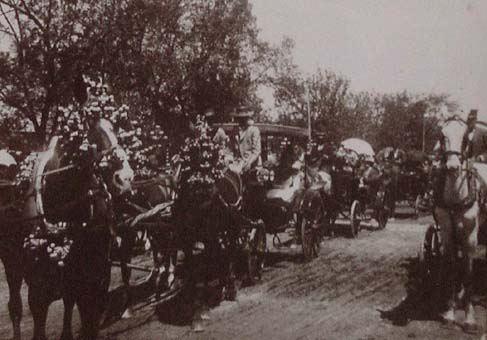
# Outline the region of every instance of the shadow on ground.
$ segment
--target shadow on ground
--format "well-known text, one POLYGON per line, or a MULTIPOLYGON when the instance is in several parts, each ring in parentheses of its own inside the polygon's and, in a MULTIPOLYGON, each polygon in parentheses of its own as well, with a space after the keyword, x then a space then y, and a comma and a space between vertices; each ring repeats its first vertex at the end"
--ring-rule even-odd
MULTIPOLYGON (((405 326, 411 321, 440 321, 439 314, 446 309, 446 300, 443 292, 445 288, 441 280, 435 280, 432 276, 423 277, 418 258, 413 258, 408 258, 401 266, 407 270, 406 297, 396 306, 390 310, 379 310, 382 319, 390 320, 394 325, 401 326, 405 326)), ((475 278, 474 295, 478 298, 473 301, 484 301, 478 296, 485 296, 487 289, 487 285, 484 279, 487 275, 486 264, 484 261, 476 261, 474 265, 475 278)))

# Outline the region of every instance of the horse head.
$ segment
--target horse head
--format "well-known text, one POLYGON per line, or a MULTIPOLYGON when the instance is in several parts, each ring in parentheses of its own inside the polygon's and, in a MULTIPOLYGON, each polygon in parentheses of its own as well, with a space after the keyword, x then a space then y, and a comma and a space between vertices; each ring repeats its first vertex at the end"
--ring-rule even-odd
POLYGON ((462 205, 471 202, 475 195, 475 190, 473 187, 473 182, 474 178, 471 174, 467 160, 468 154, 466 146, 471 134, 466 123, 458 117, 453 117, 445 122, 441 130, 441 136, 436 148, 440 156, 439 177, 440 181, 436 183, 436 189, 437 200, 448 206, 462 205))
POLYGON ((441 134, 438 147, 441 154, 444 167, 449 171, 458 171, 466 158, 465 147, 465 138, 468 138, 467 133, 467 124, 459 118, 453 118, 446 121, 441 129, 441 134))
POLYGON ((114 131, 113 125, 107 119, 98 119, 90 123, 90 128, 88 132, 88 140, 90 144, 96 145, 97 156, 100 157, 100 164, 104 169, 103 173, 104 179, 109 186, 110 192, 119 195, 127 192, 131 190, 131 183, 134 177, 134 172, 128 161, 128 157, 124 149, 118 144, 118 140, 114 131))

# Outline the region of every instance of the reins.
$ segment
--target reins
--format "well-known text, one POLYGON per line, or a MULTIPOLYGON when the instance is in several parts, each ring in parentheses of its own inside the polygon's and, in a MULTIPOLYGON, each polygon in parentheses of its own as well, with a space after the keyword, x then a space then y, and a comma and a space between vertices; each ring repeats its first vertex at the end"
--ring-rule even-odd
MULTIPOLYGON (((70 164, 57 169, 50 170, 45 172, 41 174, 37 174, 36 177, 44 177, 50 175, 67 171, 73 169, 77 168, 79 166, 72 164, 70 164)), ((102 151, 98 157, 92 161, 92 165, 94 163, 100 163, 103 158, 104 157, 115 150, 115 149, 119 147, 120 146, 116 145, 111 147, 106 150, 102 151)), ((83 166, 79 169, 83 170, 83 169, 88 167, 88 165, 83 166)))

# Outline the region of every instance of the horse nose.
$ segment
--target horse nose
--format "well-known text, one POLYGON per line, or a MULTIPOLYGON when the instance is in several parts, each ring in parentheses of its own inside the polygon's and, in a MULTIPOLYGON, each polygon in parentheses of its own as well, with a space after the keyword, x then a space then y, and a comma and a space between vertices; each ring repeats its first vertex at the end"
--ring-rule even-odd
POLYGON ((114 180, 117 185, 123 188, 128 188, 131 184, 132 181, 134 177, 134 173, 132 169, 123 169, 116 171, 114 174, 114 180))

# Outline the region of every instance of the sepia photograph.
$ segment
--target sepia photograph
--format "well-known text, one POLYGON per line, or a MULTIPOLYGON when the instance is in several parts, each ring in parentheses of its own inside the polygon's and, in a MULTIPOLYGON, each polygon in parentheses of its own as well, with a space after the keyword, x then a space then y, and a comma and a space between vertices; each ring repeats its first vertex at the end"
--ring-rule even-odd
POLYGON ((0 0, 0 340, 157 340, 161 339, 216 340, 240 339, 313 340, 487 340, 487 1, 475 0, 0 0))

